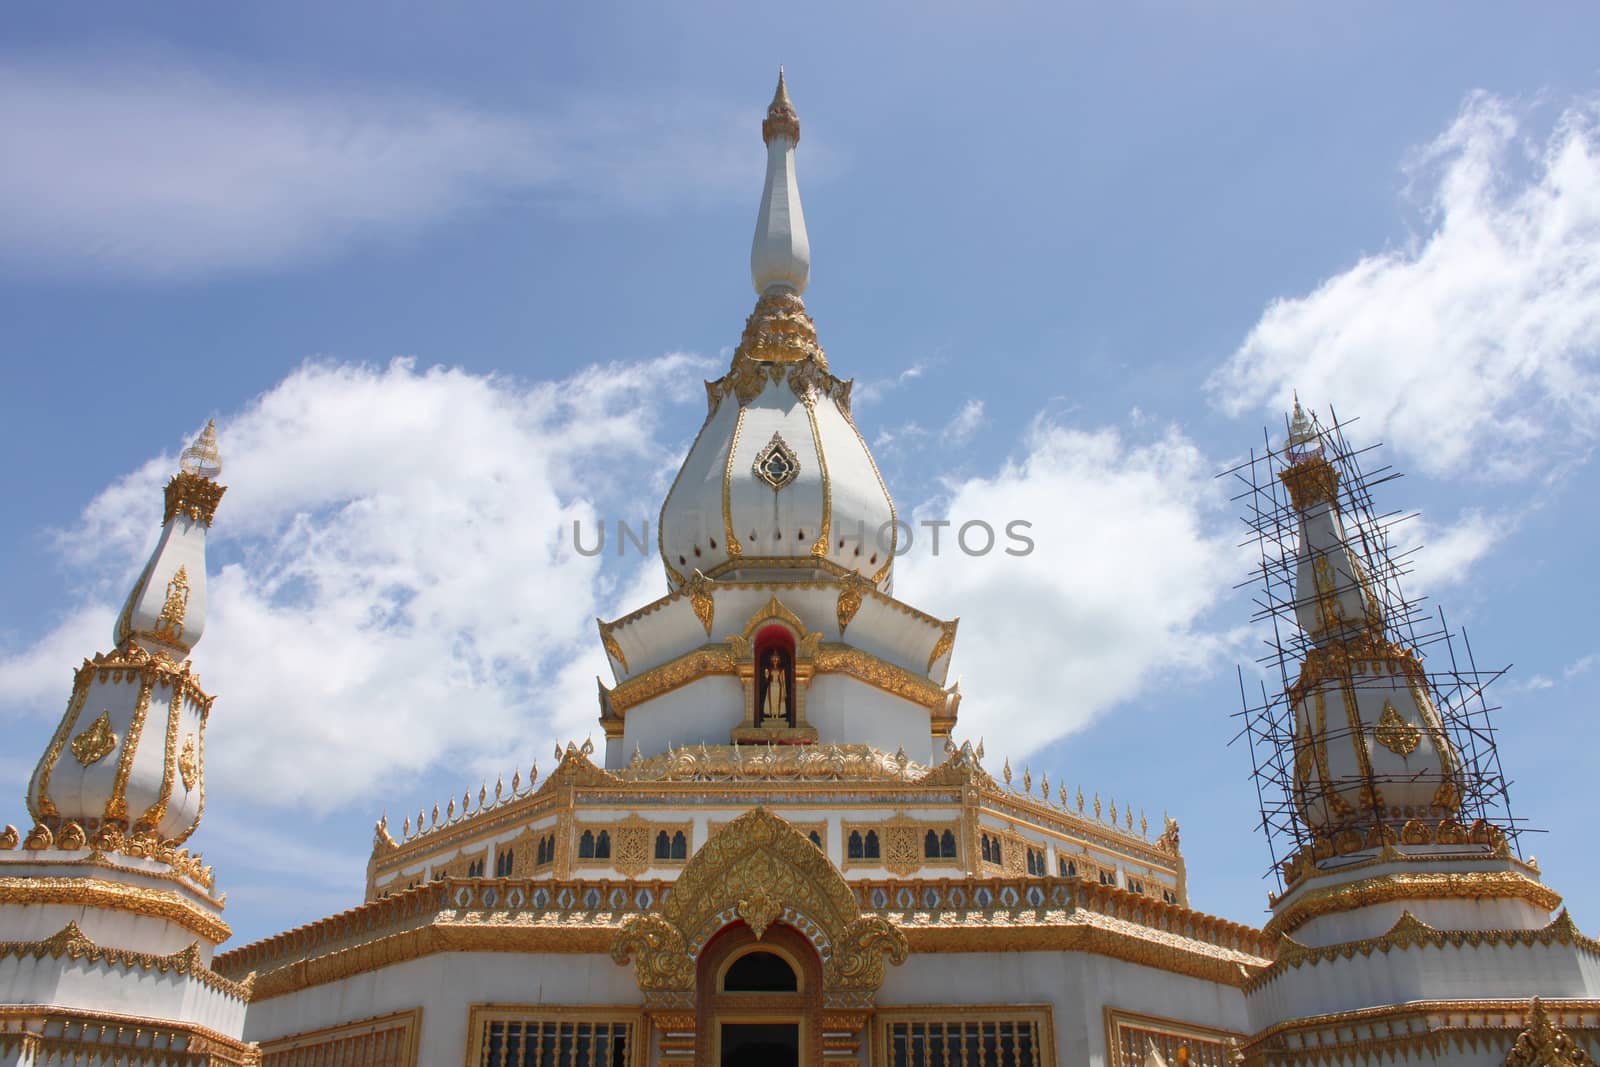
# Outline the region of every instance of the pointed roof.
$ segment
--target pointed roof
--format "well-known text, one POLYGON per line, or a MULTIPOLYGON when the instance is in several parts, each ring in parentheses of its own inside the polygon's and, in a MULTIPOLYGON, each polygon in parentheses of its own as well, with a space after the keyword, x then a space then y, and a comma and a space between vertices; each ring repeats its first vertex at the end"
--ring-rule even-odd
POLYGON ((797 114, 788 94, 783 67, 780 65, 778 83, 762 127, 763 141, 769 144, 776 135, 787 135, 792 145, 799 142, 800 130, 797 114))

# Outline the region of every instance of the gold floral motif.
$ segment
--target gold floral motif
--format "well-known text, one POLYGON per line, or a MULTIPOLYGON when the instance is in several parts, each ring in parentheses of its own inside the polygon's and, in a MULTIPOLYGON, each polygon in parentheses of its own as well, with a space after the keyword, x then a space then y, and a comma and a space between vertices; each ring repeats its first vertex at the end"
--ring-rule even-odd
MULTIPOLYGON (((776 287, 762 293, 747 321, 739 344, 735 351, 729 376, 742 404, 749 402, 740 388, 745 380, 766 369, 753 364, 790 364, 811 361, 821 371, 827 371, 826 356, 818 343, 814 324, 807 312, 801 295, 790 288, 776 287)), ((782 381, 781 372, 778 377, 768 377, 772 381, 782 381)), ((759 394, 760 389, 756 389, 750 399, 759 394)))
POLYGON ((1374 739, 1390 751, 1404 758, 1409 756, 1419 746, 1422 730, 1403 719, 1391 702, 1386 701, 1373 733, 1374 739))
POLYGON ((190 595, 190 588, 186 567, 181 564, 168 584, 165 598, 155 626, 155 637, 175 644, 182 637, 186 612, 190 595))
POLYGON ((87 727, 71 741, 71 751, 76 760, 86 767, 98 762, 112 752, 116 747, 118 740, 110 725, 109 710, 105 710, 87 727))
POLYGON ((1566 1032, 1552 1023, 1540 999, 1536 996, 1532 1001, 1527 1027, 1518 1037, 1505 1062, 1506 1067, 1593 1067, 1594 1061, 1566 1032))
POLYGON ((830 993, 869 992, 882 983, 884 954, 901 963, 907 951, 905 935, 878 915, 862 915, 848 884, 817 847, 781 819, 759 807, 732 822, 703 847, 685 869, 659 911, 627 919, 618 933, 611 955, 620 965, 636 959, 636 976, 642 991, 691 991, 694 985, 693 954, 738 912, 741 901, 756 901, 761 894, 782 902, 782 914, 790 915, 823 956, 825 991, 830 993))
POLYGON ((0 851, 10 851, 15 850, 19 847, 20 839, 19 832, 14 825, 6 824, 0 832, 0 851))
POLYGON ((74 922, 70 921, 61 931, 44 940, 31 942, 0 942, 0 958, 38 959, 66 957, 131 970, 152 970, 162 974, 172 973, 193 978, 212 989, 239 1001, 249 1001, 251 981, 236 982, 226 979, 203 965, 197 943, 170 955, 160 955, 99 947, 84 935, 74 922))
POLYGON ((763 887, 758 887, 750 897, 739 899, 737 906, 737 913, 750 927, 757 940, 762 938, 766 930, 778 917, 782 911, 782 905, 763 887))
POLYGON ((864 595, 873 587, 869 581, 854 571, 841 580, 840 589, 836 603, 836 618, 842 635, 861 606, 864 595))
MULTIPOLYGON (((752 465, 752 472, 775 492, 782 490, 794 482, 800 473, 801 465, 793 450, 776 430, 768 443, 759 450, 752 465)), ((826 474, 824 469, 823 476, 825 485, 826 474)))
POLYGON ((1294 508, 1303 512, 1318 503, 1332 504, 1337 498, 1339 474, 1330 462, 1319 454, 1301 461, 1280 472, 1279 477, 1287 488, 1294 508))
POLYGON ((681 588, 690 598, 692 609, 709 637, 714 626, 715 610, 715 602, 711 590, 711 583, 698 569, 681 588))
POLYGON ((44 851, 54 847, 54 834, 47 825, 37 824, 30 831, 23 843, 23 847, 30 851, 44 851))
POLYGON ((198 777, 198 765, 195 735, 191 734, 185 740, 178 761, 179 772, 186 791, 193 789, 198 777))
POLYGON ((193 522, 202 522, 208 527, 211 523, 218 505, 227 488, 197 474, 182 472, 172 477, 164 489, 165 502, 163 525, 171 521, 176 515, 183 514, 193 522))

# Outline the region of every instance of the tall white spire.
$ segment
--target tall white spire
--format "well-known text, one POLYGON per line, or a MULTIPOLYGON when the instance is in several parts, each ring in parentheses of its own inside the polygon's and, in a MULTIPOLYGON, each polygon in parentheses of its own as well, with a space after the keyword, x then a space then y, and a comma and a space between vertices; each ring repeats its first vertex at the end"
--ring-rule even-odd
POLYGON ((751 253, 752 282, 757 293, 764 294, 773 287, 785 287, 803 294, 809 282, 810 248, 795 173, 795 151, 800 131, 798 117, 788 95, 783 71, 780 66, 778 85, 761 129, 768 151, 767 172, 751 253))

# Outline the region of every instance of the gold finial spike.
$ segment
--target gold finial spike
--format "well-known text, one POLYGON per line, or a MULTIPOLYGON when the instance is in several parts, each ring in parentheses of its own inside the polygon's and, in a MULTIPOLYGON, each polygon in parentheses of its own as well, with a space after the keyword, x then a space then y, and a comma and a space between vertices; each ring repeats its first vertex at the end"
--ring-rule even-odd
POLYGON ((521 786, 520 769, 514 772, 511 787, 512 795, 515 796, 521 792, 521 786))
POLYGON ((780 65, 778 84, 762 125, 763 142, 769 143, 774 136, 781 134, 788 136, 792 144, 798 144, 800 133, 800 126, 796 111, 788 94, 783 67, 780 65))
POLYGON ((486 784, 481 784, 478 796, 478 806, 481 811, 487 800, 487 791, 486 784))
POLYGON ((425 814, 423 810, 419 808, 418 817, 416 821, 416 832, 420 835, 424 831, 425 814))
POLYGON ((402 832, 403 838, 410 838, 410 823, 409 814, 403 819, 402 832))
POLYGON ((1064 810, 1068 808, 1069 801, 1067 788, 1063 782, 1059 786, 1058 798, 1059 800, 1059 806, 1064 810))
POLYGON ((503 776, 497 778, 497 783, 495 793, 495 799, 498 804, 500 802, 504 789, 503 776))
POLYGON ((1094 807, 1095 817, 1098 822, 1102 817, 1102 807, 1101 800, 1097 792, 1094 796, 1094 807))
POLYGON ((1147 839, 1148 837, 1148 820, 1143 810, 1141 810, 1140 817, 1140 824, 1141 836, 1147 839))
POLYGON ((1009 763, 1009 758, 1007 757, 1004 763, 1002 773, 1005 784, 1009 787, 1012 781, 1013 773, 1009 763))
POLYGON ((439 806, 435 803, 432 814, 432 825, 436 827, 438 825, 440 813, 439 806))
POLYGON ((213 480, 220 476, 222 465, 216 437, 214 420, 208 420, 207 426, 191 445, 182 451, 179 460, 180 469, 185 473, 213 480))
POLYGON ((531 766, 528 787, 530 791, 533 789, 538 777, 538 768, 535 761, 531 766))
POLYGON ((1077 790, 1076 797, 1078 814, 1083 815, 1085 808, 1085 796, 1080 786, 1077 790))
POLYGON ((1031 768, 1025 766, 1023 777, 1023 790, 1024 794, 1031 794, 1032 784, 1031 768))
POLYGON ((1045 801, 1048 802, 1050 793, 1048 774, 1046 773, 1041 776, 1041 794, 1045 801))
POLYGON ((446 812, 446 818, 447 822, 453 820, 455 815, 455 802, 453 796, 448 801, 446 812))

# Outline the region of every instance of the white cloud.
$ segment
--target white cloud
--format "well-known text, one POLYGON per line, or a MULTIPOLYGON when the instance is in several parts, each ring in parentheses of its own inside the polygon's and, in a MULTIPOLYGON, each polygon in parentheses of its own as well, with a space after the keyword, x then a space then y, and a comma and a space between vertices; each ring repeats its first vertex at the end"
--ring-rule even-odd
POLYGON ((1424 197, 1423 231, 1402 247, 1366 256, 1303 297, 1274 301, 1208 386, 1214 402, 1233 415, 1256 409, 1280 416, 1294 387, 1318 408, 1330 402, 1345 416, 1361 415, 1363 437, 1388 439, 1426 472, 1518 476, 1588 450, 1600 422, 1600 100, 1574 102, 1540 137, 1534 111, 1479 92, 1468 98, 1458 118, 1407 168, 1411 187, 1424 197))
MULTIPOLYGON (((592 618, 613 611, 618 594, 636 595, 653 575, 655 593, 665 588, 659 569, 640 565, 619 580, 570 548, 571 521, 636 510, 639 478, 609 482, 613 470, 650 472, 672 459, 656 441, 657 415, 672 401, 690 401, 700 361, 675 354, 649 362, 593 368, 565 381, 526 384, 400 361, 383 368, 305 365, 238 415, 218 420, 228 489, 213 532, 210 619, 195 660, 209 689, 219 695, 207 746, 212 772, 252 802, 327 810, 435 766, 496 768, 525 763, 553 737, 582 736, 594 727, 593 676, 601 666, 592 618)), ((77 659, 106 645, 114 609, 148 550, 163 481, 175 460, 160 456, 97 496, 64 546, 95 579, 88 604, 32 646, 0 661, 0 716, 43 715, 59 709, 77 659)))
POLYGON ((969 440, 983 424, 985 407, 982 400, 970 397, 951 420, 945 426, 942 435, 946 443, 958 445, 963 444, 969 440))
POLYGON ((1453 524, 1440 526, 1423 519, 1418 530, 1404 529, 1403 541, 1417 533, 1422 548, 1408 561, 1412 569, 1405 583, 1408 593, 1424 592, 1459 583, 1465 579, 1472 567, 1515 530, 1515 522, 1504 515, 1487 514, 1479 510, 1462 511, 1453 524))
POLYGON ((514 191, 531 190, 550 200, 638 208, 759 188, 760 154, 751 149, 755 113, 700 101, 589 99, 558 113, 527 115, 489 112, 444 99, 372 89, 292 88, 240 70, 204 71, 178 63, 109 59, 93 65, 0 60, 0 196, 0 263, 37 272, 87 269, 148 279, 261 268, 339 251, 353 242, 378 237, 403 237, 514 191))
MULTIPOLYGON (((926 533, 897 565, 896 585, 926 610, 962 617, 952 669, 968 695, 961 709, 963 735, 987 735, 989 751, 1021 756, 1082 727, 1109 708, 1140 693, 1165 671, 1200 667, 1215 657, 1220 639, 1201 628, 1201 616, 1229 587, 1238 565, 1231 542, 1211 527, 1224 503, 1212 477, 1212 464, 1177 430, 1140 444, 1111 428, 1086 433, 1039 420, 1029 429, 1022 458, 1009 461, 993 477, 977 477, 946 486, 948 498, 918 510, 917 519, 984 520, 997 531, 997 548, 985 556, 965 556, 954 544, 955 529, 944 531, 937 559, 928 552, 926 533), (1018 557, 1005 552, 1026 550, 1005 532, 1013 519, 1032 523, 1018 532, 1033 540, 1033 551, 1018 557)), ((976 529, 967 542, 975 549, 983 540, 976 529)))

